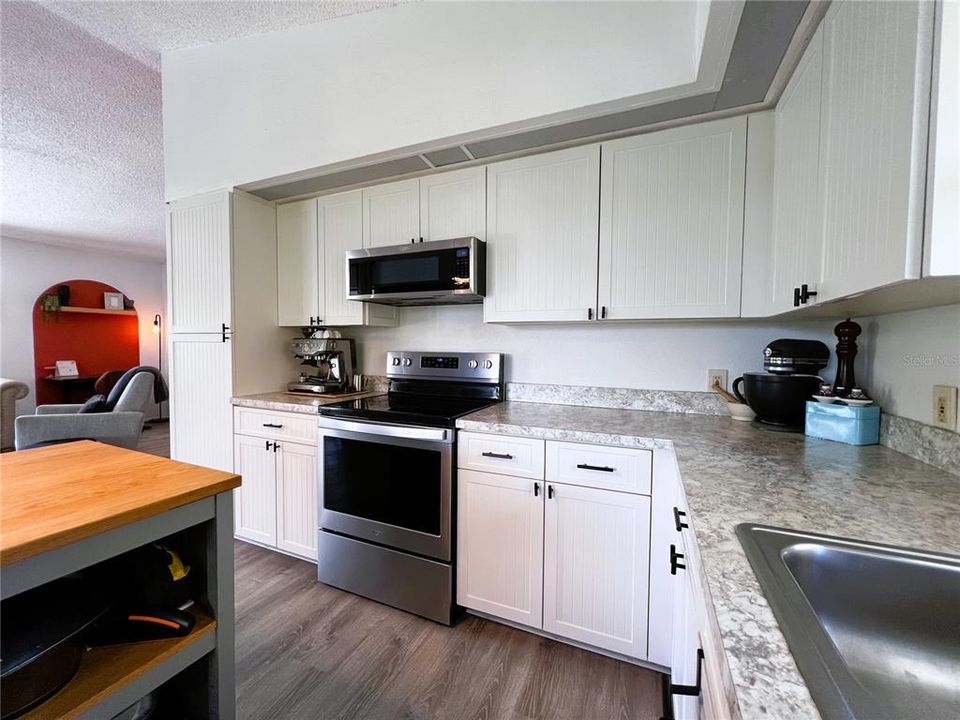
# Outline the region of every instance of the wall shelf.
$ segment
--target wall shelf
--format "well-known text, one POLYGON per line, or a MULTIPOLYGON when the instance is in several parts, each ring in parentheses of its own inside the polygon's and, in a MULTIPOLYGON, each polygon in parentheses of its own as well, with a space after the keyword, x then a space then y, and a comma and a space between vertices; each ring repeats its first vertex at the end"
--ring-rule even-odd
POLYGON ((137 316, 137 310, 120 310, 86 307, 64 306, 58 311, 69 313, 97 314, 110 315, 137 316))

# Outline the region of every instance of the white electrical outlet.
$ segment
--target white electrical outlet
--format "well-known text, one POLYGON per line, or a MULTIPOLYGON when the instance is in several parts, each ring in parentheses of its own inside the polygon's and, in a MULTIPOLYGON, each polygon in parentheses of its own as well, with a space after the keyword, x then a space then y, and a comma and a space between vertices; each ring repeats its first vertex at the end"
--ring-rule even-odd
POLYGON ((957 406, 958 388, 954 386, 936 385, 933 388, 933 421, 935 426, 955 431, 957 428, 957 406))
POLYGON ((728 372, 726 369, 709 369, 707 372, 707 390, 713 390, 715 383, 718 383, 721 388, 727 390, 728 372))

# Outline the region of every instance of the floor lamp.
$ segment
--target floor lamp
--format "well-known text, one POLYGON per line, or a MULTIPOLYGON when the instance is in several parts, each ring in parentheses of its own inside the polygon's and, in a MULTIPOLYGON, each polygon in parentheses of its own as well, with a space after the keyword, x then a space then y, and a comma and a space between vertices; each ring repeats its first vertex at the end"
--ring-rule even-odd
MULTIPOLYGON (((158 370, 162 373, 162 319, 159 313, 154 316, 152 331, 158 338, 158 370)), ((163 417, 162 407, 163 403, 161 401, 158 405, 159 416, 155 421, 162 421, 166 418, 163 417)))

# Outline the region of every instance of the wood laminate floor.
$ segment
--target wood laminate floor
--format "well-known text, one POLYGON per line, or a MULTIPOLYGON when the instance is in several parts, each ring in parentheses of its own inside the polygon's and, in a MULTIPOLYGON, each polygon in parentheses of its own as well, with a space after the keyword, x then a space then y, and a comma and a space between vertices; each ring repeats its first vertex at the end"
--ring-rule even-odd
POLYGON ((169 421, 162 422, 148 421, 149 428, 145 428, 142 432, 139 440, 137 449, 142 452, 157 455, 163 457, 170 457, 169 421))
POLYGON ((489 720, 512 719, 575 720, 657 720, 661 712, 661 676, 657 673, 469 615, 452 629, 316 582, 314 565, 241 542, 236 542, 237 684, 239 717, 260 720, 276 718, 314 720, 489 720))

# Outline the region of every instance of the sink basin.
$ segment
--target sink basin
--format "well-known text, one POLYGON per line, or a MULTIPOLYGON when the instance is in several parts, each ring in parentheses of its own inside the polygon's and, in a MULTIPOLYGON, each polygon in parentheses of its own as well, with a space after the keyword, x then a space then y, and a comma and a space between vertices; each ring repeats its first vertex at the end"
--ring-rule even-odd
POLYGON ((960 557, 751 524, 741 524, 735 530, 819 711, 825 720, 954 720, 960 717, 960 557))

